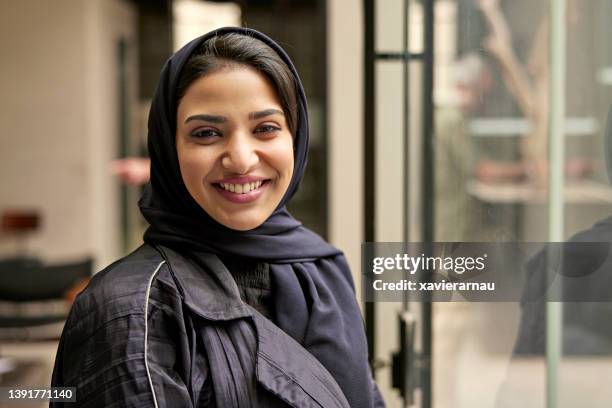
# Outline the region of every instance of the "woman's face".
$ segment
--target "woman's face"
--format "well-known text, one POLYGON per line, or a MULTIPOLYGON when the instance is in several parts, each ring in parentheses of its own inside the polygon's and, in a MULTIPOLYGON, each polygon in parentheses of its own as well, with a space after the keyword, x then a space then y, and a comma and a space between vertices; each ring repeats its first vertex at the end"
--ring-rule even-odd
POLYGON ((292 176, 294 163, 292 137, 276 92, 266 77, 254 68, 242 66, 224 68, 205 75, 192 83, 179 103, 177 114, 176 144, 182 179, 192 197, 213 219, 231 229, 244 231, 258 227, 271 215, 278 205, 289 185, 292 176))

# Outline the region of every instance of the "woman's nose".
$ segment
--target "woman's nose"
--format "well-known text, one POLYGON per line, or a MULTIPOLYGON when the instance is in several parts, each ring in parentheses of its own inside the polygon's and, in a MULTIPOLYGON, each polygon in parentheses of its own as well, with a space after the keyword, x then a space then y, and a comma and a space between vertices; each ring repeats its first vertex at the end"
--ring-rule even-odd
POLYGON ((226 150, 222 158, 221 163, 223 168, 233 173, 242 174, 246 174, 260 161, 256 151, 254 144, 250 141, 248 136, 232 135, 226 146, 226 150))

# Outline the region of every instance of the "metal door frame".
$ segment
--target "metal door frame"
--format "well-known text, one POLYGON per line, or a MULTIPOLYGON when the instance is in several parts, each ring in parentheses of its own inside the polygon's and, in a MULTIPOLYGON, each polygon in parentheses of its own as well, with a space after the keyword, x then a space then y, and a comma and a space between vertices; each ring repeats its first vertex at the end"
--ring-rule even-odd
MULTIPOLYGON (((422 219, 420 240, 426 244, 433 242, 434 220, 434 118, 433 94, 434 84, 434 10, 435 0, 422 0, 424 14, 423 53, 411 53, 409 49, 409 30, 410 0, 403 0, 403 49, 399 52, 380 52, 375 49, 375 12, 376 0, 364 0, 364 166, 364 238, 366 242, 375 242, 376 212, 375 192, 376 188, 376 141, 375 126, 376 86, 375 71, 377 61, 400 60, 403 65, 404 90, 403 153, 405 187, 409 179, 409 156, 410 148, 418 148, 410 144, 409 121, 410 108, 409 103, 410 75, 409 70, 410 61, 418 61, 423 65, 422 118, 422 143, 420 147, 423 157, 421 172, 422 176, 420 183, 422 219)), ((432 302, 424 302, 420 316, 422 352, 416 357, 419 361, 418 387, 421 391, 421 407, 428 408, 432 407, 432 367, 431 363, 432 329, 432 302)), ((375 358, 376 306, 372 301, 364 304, 368 350, 371 360, 375 358)), ((404 241, 409 242, 412 238, 409 232, 409 189, 404 187, 404 241)), ((405 402, 412 400, 412 390, 404 389, 408 381, 402 381, 401 391, 405 402)), ((404 350, 406 344, 401 343, 400 356, 412 355, 409 350, 404 350)), ((404 310, 408 310, 408 298, 403 305, 404 310)))

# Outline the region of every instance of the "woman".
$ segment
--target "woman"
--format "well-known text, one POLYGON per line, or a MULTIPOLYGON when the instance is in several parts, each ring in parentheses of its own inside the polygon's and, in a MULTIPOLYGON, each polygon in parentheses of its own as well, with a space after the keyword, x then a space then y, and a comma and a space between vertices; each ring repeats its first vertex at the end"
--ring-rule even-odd
POLYGON ((86 406, 203 406, 210 407, 277 406, 368 407, 384 405, 370 375, 363 324, 355 298, 351 274, 342 253, 305 228, 286 211, 285 205, 296 191, 305 168, 308 145, 308 119, 304 92, 292 63, 279 46, 263 34, 244 28, 223 28, 193 40, 170 58, 164 66, 149 116, 149 151, 151 158, 151 179, 138 205, 150 225, 141 248, 95 275, 87 289, 77 298, 62 334, 53 376, 53 386, 77 386, 77 404, 86 406))

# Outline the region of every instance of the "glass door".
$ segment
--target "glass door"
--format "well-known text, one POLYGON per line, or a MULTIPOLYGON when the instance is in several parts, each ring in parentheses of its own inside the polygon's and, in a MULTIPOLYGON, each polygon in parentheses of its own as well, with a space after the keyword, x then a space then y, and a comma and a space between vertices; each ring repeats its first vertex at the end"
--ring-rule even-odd
POLYGON ((550 407, 609 406, 612 402, 612 389, 599 386, 612 372, 612 312, 611 257, 606 250, 596 262, 585 263, 567 247, 576 242, 612 245, 612 190, 609 186, 612 130, 608 113, 612 102, 612 51, 606 41, 612 34, 607 18, 612 13, 612 4, 606 0, 579 2, 575 0, 371 0, 365 2, 365 86, 366 240, 420 242, 541 242, 541 247, 517 273, 532 277, 538 256, 545 256, 551 242, 564 242, 561 267, 539 266, 553 281, 563 274, 556 297, 540 302, 440 302, 366 303, 366 316, 374 367, 389 406, 443 407, 550 407), (567 280, 588 273, 594 277, 589 286, 581 288, 567 280))

